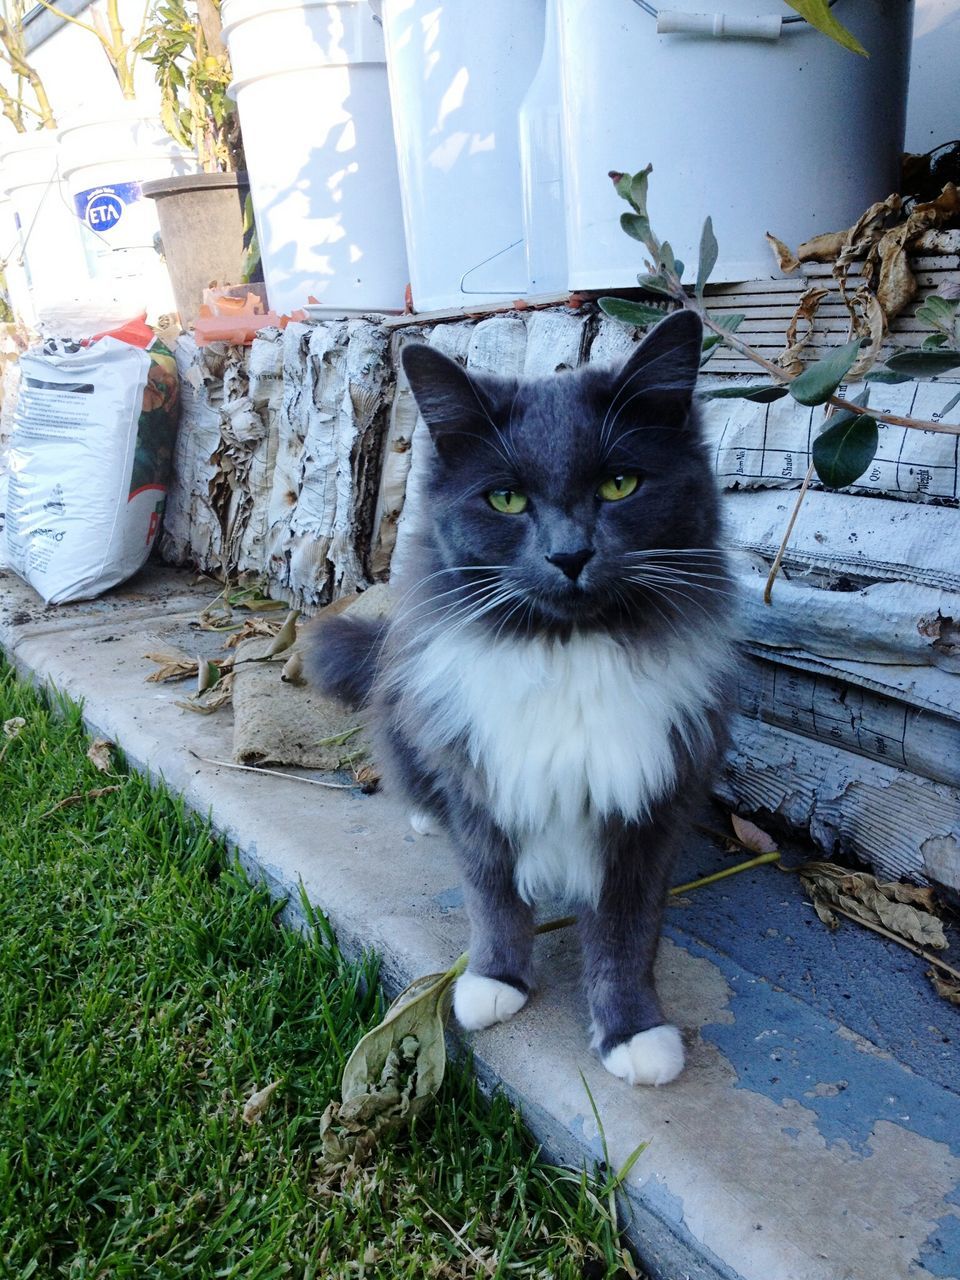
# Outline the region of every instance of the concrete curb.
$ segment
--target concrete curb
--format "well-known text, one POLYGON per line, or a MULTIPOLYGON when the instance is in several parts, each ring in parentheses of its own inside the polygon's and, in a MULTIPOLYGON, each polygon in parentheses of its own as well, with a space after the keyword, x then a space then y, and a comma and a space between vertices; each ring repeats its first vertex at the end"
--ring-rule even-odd
MULTIPOLYGON (((665 1002, 686 1032, 690 1065, 681 1080, 662 1090, 629 1089, 608 1075, 588 1049, 573 937, 549 934, 538 943, 542 990, 517 1020, 470 1038, 478 1073, 486 1085, 500 1085, 520 1104, 530 1127, 551 1157, 576 1165, 599 1157, 598 1134, 578 1072, 583 1071, 601 1111, 613 1161, 619 1163, 642 1138, 651 1143, 627 1182, 631 1235, 650 1273, 665 1280, 863 1280, 960 1276, 960 1091, 955 1048, 956 1012, 927 991, 920 962, 881 941, 814 930, 794 879, 766 870, 702 891, 670 913, 659 965, 665 1002), (844 990, 859 991, 867 970, 879 981, 877 998, 839 1010, 844 990)), ((20 670, 82 701, 90 728, 120 744, 132 764, 185 796, 237 848, 247 869, 267 882, 297 922, 299 887, 329 916, 345 952, 379 951, 388 989, 449 965, 466 944, 466 931, 453 864, 442 840, 414 836, 397 801, 218 769, 196 758, 231 756, 229 715, 191 716, 174 706, 182 688, 144 684, 147 649, 219 643, 189 626, 209 592, 191 591, 187 574, 157 568, 102 601, 47 610, 9 574, 0 573, 0 643, 20 670)), ((706 844, 691 849, 682 880, 715 868, 724 856, 706 844)))

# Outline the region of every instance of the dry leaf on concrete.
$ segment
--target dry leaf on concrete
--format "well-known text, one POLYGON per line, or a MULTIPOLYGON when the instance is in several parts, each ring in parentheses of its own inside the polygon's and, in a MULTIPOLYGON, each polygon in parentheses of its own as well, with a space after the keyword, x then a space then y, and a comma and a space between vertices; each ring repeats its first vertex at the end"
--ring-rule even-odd
POLYGON ((248 639, 260 637, 274 637, 280 629, 281 623, 264 618, 252 617, 244 620, 242 626, 227 639, 224 648, 234 648, 248 639))
POLYGON ((731 822, 738 841, 747 849, 758 854, 777 852, 779 847, 770 835, 750 821, 735 814, 731 814, 731 822))
POLYGON ((960 1006, 960 980, 950 975, 942 975, 934 968, 930 968, 925 972, 938 995, 955 1005, 960 1006))
POLYGON ((242 1119, 245 1124, 252 1125, 260 1122, 271 1100, 273 1095, 280 1085, 280 1081, 274 1081, 262 1089, 253 1093, 245 1102, 242 1112, 242 1119))
POLYGON ((112 754, 115 744, 109 740, 101 738, 95 738, 86 752, 87 757, 100 772, 109 773, 112 767, 112 754))
POLYGON ((159 653, 148 653, 143 656, 148 660, 158 664, 158 669, 146 677, 147 682, 161 682, 186 679, 196 676, 198 672, 198 664, 197 660, 175 655, 159 653))
POLYGON ((215 684, 194 695, 191 700, 178 700, 175 704, 183 709, 200 714, 211 714, 232 701, 234 672, 230 670, 223 673, 215 684))
POLYGON ((942 923, 938 916, 916 905, 912 888, 889 882, 879 882, 875 876, 865 872, 855 872, 828 862, 811 860, 797 868, 802 882, 810 897, 820 919, 832 929, 838 925, 834 907, 869 925, 877 925, 925 948, 944 949, 948 946, 942 923))

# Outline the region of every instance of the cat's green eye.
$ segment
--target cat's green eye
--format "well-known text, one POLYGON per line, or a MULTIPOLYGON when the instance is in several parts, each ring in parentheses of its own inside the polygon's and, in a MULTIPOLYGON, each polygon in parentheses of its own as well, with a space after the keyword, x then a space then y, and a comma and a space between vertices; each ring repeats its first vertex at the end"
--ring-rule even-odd
POLYGON ((502 514, 520 514, 526 509, 528 502, 526 495, 517 491, 506 489, 497 489, 486 493, 487 500, 493 509, 502 514))
POLYGON ((614 502, 627 497, 635 492, 639 484, 639 477, 635 474, 626 474, 608 477, 599 485, 596 495, 605 501, 614 502))

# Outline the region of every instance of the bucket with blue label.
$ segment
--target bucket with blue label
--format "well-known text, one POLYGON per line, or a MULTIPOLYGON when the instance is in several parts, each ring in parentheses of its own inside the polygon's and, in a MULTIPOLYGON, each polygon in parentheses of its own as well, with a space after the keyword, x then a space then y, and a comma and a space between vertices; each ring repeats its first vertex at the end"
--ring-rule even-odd
POLYGON ((82 228, 89 268, 94 276, 124 274, 124 258, 132 259, 127 265, 132 273, 145 254, 155 257, 154 241, 157 230, 157 221, 153 204, 142 196, 140 183, 128 181, 98 185, 75 193, 74 203, 82 228))

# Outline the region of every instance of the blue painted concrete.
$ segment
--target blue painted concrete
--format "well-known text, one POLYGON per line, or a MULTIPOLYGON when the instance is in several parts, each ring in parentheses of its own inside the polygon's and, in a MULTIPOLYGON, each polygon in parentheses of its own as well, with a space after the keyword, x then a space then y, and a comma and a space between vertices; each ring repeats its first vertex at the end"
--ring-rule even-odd
POLYGON ((960 1275, 960 1218, 950 1215, 939 1220, 937 1227, 920 1251, 919 1262, 931 1275, 949 1280, 956 1280, 960 1275))
MULTIPOLYGON (((688 894, 687 904, 667 910, 667 930, 697 939, 730 960, 743 979, 756 974, 770 986, 797 998, 826 1021, 840 1022, 924 1077, 929 1083, 960 1094, 960 1013, 936 994, 925 975, 925 963, 905 949, 847 921, 833 932, 821 923, 804 894, 798 877, 764 866, 688 894)), ((746 855, 728 855, 705 838, 691 843, 676 872, 675 883, 683 883, 732 864, 746 855)), ((960 939, 954 929, 951 954, 960 953, 960 939)))

